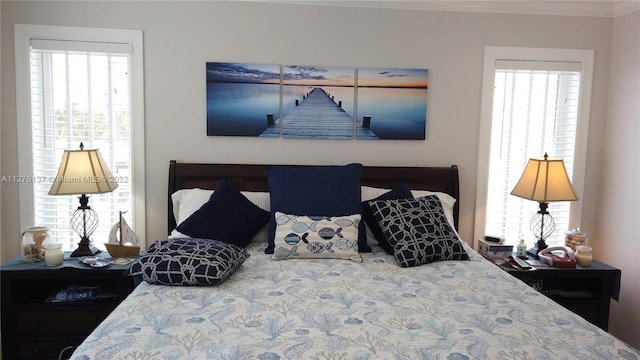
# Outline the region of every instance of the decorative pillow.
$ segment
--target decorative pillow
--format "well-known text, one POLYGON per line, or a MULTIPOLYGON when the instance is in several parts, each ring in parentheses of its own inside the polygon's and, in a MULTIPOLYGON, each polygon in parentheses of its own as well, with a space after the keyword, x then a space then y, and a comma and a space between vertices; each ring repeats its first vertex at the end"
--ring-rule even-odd
MULTIPOLYGON (((363 218, 366 224, 369 228, 380 246, 389 254, 393 254, 393 247, 387 242, 381 229, 371 210, 371 208, 368 201, 363 201, 362 204, 363 218)), ((411 191, 405 183, 403 183, 396 186, 391 190, 371 200, 370 201, 404 199, 414 199, 411 191)))
MULTIPOLYGON (((275 212, 279 211, 286 214, 321 214, 329 217, 362 214, 361 199, 361 164, 350 164, 345 166, 328 166, 286 167, 280 166, 270 167, 268 171, 271 200, 271 218, 269 228, 269 239, 265 253, 272 254, 275 246, 274 241, 276 229, 275 212)), ((360 222, 358 248, 362 252, 370 252, 371 248, 366 243, 366 232, 364 226, 364 222, 360 222)))
MULTIPOLYGON (((447 193, 422 190, 411 190, 412 197, 417 198, 429 195, 437 195, 444 208, 445 212, 450 224, 456 231, 453 213, 453 209, 457 200, 447 193)), ((362 201, 371 200, 385 193, 390 191, 390 189, 382 188, 378 188, 366 186, 362 186, 361 191, 362 201)), ((373 234, 367 226, 367 241, 370 243, 374 243, 378 241, 373 236, 373 234)))
POLYGON ((435 194, 415 199, 407 199, 376 201, 371 202, 371 208, 382 229, 386 239, 394 248, 394 256, 398 265, 402 267, 410 267, 441 260, 468 260, 469 258, 458 236, 447 219, 441 202, 435 194))
POLYGON ((446 193, 440 192, 436 192, 421 190, 411 190, 412 194, 414 198, 418 198, 430 195, 436 195, 440 201, 443 207, 448 221, 451 226, 455 229, 455 223, 453 213, 453 209, 456 203, 456 199, 450 195, 446 193))
MULTIPOLYGON (((176 224, 180 224, 206 203, 214 192, 214 190, 209 190, 196 188, 190 189, 182 189, 177 191, 172 194, 173 213, 176 224)), ((241 191, 240 193, 263 210, 270 211, 270 197, 269 192, 259 192, 241 191)), ((265 224, 255 236, 251 240, 251 242, 266 242, 268 234, 268 226, 265 224)), ((168 238, 183 238, 188 236, 174 229, 168 238)))
POLYGON ((181 233, 193 238, 202 238, 219 240, 239 246, 246 246, 261 228, 269 221, 270 213, 262 209, 253 203, 226 181, 222 181, 218 185, 207 203, 203 205, 176 228, 181 233))
POLYGON ((245 249, 222 241, 203 239, 170 239, 152 244, 146 254, 136 259, 128 270, 128 275, 135 276, 142 276, 143 280, 153 284, 170 285, 215 285, 222 282, 235 272, 238 268, 250 255, 245 249))
POLYGON ((361 221, 361 215, 339 216, 335 217, 313 216, 299 216, 276 212, 275 219, 277 225, 274 241, 275 249, 271 259, 278 260, 301 258, 330 258, 347 259, 361 263, 362 259, 358 251, 358 228, 361 221))

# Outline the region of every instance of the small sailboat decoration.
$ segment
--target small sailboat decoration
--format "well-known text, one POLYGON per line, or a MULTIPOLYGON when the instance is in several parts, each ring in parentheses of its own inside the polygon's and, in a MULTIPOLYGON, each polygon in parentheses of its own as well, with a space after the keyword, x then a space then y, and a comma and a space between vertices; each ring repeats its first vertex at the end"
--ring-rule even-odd
POLYGON ((123 212, 119 211, 119 221, 112 226, 109 236, 109 242, 105 244, 107 250, 112 257, 126 257, 135 256, 139 255, 140 247, 138 246, 139 240, 137 236, 129 226, 123 217, 123 212))

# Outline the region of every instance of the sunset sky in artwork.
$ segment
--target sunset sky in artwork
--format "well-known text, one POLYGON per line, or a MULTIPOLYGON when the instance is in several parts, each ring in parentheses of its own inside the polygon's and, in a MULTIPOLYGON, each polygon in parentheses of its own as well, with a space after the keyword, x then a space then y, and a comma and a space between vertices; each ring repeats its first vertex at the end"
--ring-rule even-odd
POLYGON ((286 85, 298 85, 321 86, 348 86, 353 87, 355 84, 354 80, 355 76, 355 68, 335 67, 307 66, 301 66, 289 65, 284 67, 283 78, 283 83, 286 85))
POLYGON ((360 68, 358 71, 358 87, 397 87, 420 88, 427 88, 427 69, 414 69, 380 68, 360 68))
POLYGON ((280 84, 280 66, 271 64, 258 64, 236 63, 216 63, 212 62, 207 64, 207 81, 231 83, 253 83, 276 84, 280 84))
MULTIPOLYGON (((283 68, 282 80, 284 85, 331 86, 338 86, 351 87, 355 86, 356 69, 347 67, 299 66, 286 64, 283 68)), ((243 83, 255 83, 276 84, 280 82, 280 66, 271 64, 223 63, 207 63, 207 80, 216 82, 243 83)), ((357 72, 357 86, 362 87, 407 88, 427 88, 427 69, 370 68, 359 68, 357 72)))

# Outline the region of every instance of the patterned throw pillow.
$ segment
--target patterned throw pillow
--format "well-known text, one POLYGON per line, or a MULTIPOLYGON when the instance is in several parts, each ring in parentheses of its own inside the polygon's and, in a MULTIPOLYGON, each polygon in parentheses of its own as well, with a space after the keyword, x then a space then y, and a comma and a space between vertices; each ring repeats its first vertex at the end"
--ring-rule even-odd
POLYGON ((375 238, 378 242, 378 245, 384 249, 389 254, 393 254, 393 248, 386 240, 383 232, 373 214, 369 203, 370 201, 404 199, 410 199, 414 198, 409 188, 405 183, 401 183, 389 191, 373 199, 362 202, 363 212, 363 218, 366 224, 370 229, 375 238))
MULTIPOLYGON (((327 216, 344 216, 362 213, 361 199, 361 181, 362 165, 354 163, 342 166, 313 166, 301 167, 273 166, 268 169, 271 214, 268 243, 265 253, 272 254, 275 246, 274 241, 276 226, 274 215, 277 210, 287 214, 321 214, 327 216)), ((360 252, 371 252, 371 248, 367 244, 365 224, 361 221, 358 242, 358 248, 360 252)))
POLYGON ((275 248, 271 259, 278 260, 301 258, 330 258, 347 259, 361 263, 362 259, 358 251, 358 229, 361 218, 359 214, 347 216, 326 217, 322 216, 301 216, 285 214, 281 212, 275 212, 276 230, 274 241, 275 248))
POLYGON ((454 230, 447 220, 442 204, 436 195, 431 195, 415 199, 406 199, 378 201, 371 202, 371 208, 382 229, 386 239, 394 247, 394 256, 398 265, 402 267, 411 267, 436 261, 451 260, 469 260, 468 255, 454 230))
POLYGON ((143 280, 153 284, 172 285, 215 285, 221 283, 234 273, 243 262, 250 256, 245 249, 231 244, 216 240, 183 238, 184 239, 169 239, 156 242, 149 247, 147 253, 134 261, 128 271, 128 275, 135 276, 142 276, 143 280))

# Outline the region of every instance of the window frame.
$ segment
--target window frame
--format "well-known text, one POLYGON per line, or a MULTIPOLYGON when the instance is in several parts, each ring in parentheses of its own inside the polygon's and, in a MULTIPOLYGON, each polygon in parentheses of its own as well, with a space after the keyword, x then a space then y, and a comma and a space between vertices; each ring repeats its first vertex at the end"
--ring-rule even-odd
MULTIPOLYGON (((31 143, 32 134, 31 129, 31 110, 30 43, 32 39, 65 40, 95 42, 125 43, 132 45, 131 64, 131 110, 132 132, 131 136, 132 150, 132 169, 133 179, 132 186, 133 226, 140 239, 144 244, 146 227, 145 202, 145 182, 144 83, 143 32, 138 30, 81 27, 20 24, 15 24, 14 29, 17 132, 18 138, 30 141, 18 141, 18 168, 20 174, 33 174, 33 163, 31 143)), ((20 213, 20 228, 34 225, 34 196, 32 183, 20 183, 19 187, 20 213)))
POLYGON ((583 198, 586 167, 587 148, 594 60, 594 50, 582 49, 564 49, 486 46, 484 54, 483 77, 478 148, 476 198, 476 209, 474 225, 474 245, 477 249, 477 241, 485 236, 485 231, 487 196, 489 179, 490 151, 491 147, 496 61, 503 60, 523 61, 574 62, 579 63, 581 75, 575 153, 572 183, 579 197, 577 201, 571 202, 569 221, 570 227, 579 227, 581 222, 583 207, 583 198))

